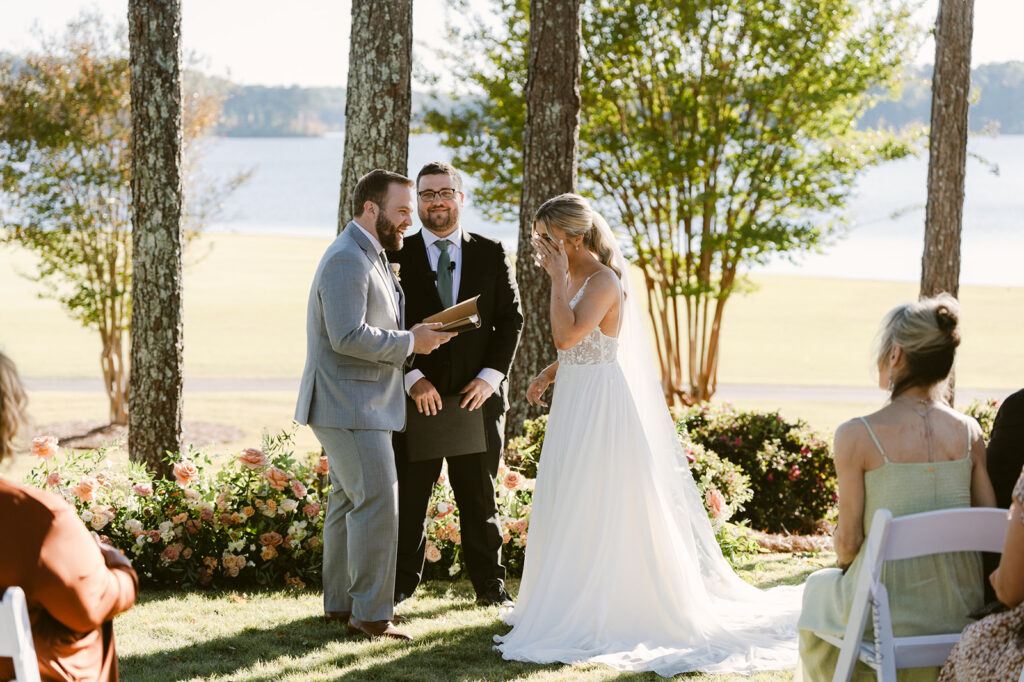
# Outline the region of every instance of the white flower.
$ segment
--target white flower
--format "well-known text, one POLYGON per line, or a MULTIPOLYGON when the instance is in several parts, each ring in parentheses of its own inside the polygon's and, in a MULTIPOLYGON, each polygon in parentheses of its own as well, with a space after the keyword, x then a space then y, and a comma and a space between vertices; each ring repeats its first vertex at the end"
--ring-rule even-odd
POLYGON ((295 510, 298 506, 298 501, 292 498, 288 498, 283 501, 280 505, 280 509, 285 513, 289 513, 295 510))
POLYGON ((183 492, 186 498, 193 501, 198 500, 201 498, 200 494, 196 491, 190 488, 184 488, 183 492))
POLYGON ((137 536, 135 541, 136 545, 140 547, 144 545, 148 541, 148 536, 144 535, 137 536))
POLYGON ((161 532, 161 539, 165 542, 170 542, 175 539, 175 535, 173 531, 166 532, 161 532))
POLYGON ((255 544, 250 544, 249 549, 251 551, 255 551, 256 549, 256 548, 255 544))
POLYGON ((132 518, 125 521, 124 526, 127 531, 134 533, 139 533, 143 530, 143 526, 142 522, 137 519, 132 518))
POLYGON ((276 514, 276 510, 272 509, 268 506, 264 506, 260 511, 260 513, 267 517, 273 518, 276 514))
POLYGON ((250 559, 247 563, 247 566, 251 566, 249 567, 255 566, 255 562, 251 560, 250 559))
POLYGON ((443 502, 439 502, 436 506, 436 510, 438 514, 446 514, 449 510, 449 506, 443 502))
POLYGON ((159 524, 158 529, 162 535, 169 533, 173 530, 173 524, 169 521, 164 521, 159 524))
POLYGON ((92 520, 93 516, 92 512, 88 510, 85 510, 81 512, 81 517, 84 522, 88 523, 92 520))
POLYGON ((460 572, 460 567, 458 563, 453 563, 448 572, 450 576, 454 576, 460 572))
POLYGON ((227 555, 229 551, 233 553, 241 551, 243 550, 245 543, 243 538, 239 540, 228 542, 227 549, 224 554, 227 555))

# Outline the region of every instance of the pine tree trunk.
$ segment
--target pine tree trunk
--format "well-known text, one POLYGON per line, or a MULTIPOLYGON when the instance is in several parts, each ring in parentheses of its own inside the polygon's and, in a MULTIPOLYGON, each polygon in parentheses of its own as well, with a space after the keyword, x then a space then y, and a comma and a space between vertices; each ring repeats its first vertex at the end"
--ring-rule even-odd
POLYGON ((533 377, 556 358, 551 338, 549 314, 550 286, 548 276, 533 263, 531 237, 533 215, 544 201, 559 194, 576 190, 577 174, 577 152, 580 108, 581 30, 580 0, 531 0, 522 190, 516 272, 524 313, 524 329, 510 379, 510 409, 506 422, 506 437, 518 435, 525 420, 539 416, 546 410, 528 404, 525 399, 526 388, 533 377))
POLYGON ((150 471, 168 477, 169 469, 163 458, 166 452, 181 451, 182 401, 182 154, 181 23, 180 0, 151 1, 129 0, 129 21, 132 133, 132 194, 133 260, 131 338, 131 372, 129 396, 129 450, 132 461, 144 462, 150 471))
POLYGON ((352 217, 352 194, 359 178, 376 167, 404 174, 408 171, 408 142, 411 111, 412 15, 412 0, 353 0, 351 14, 352 21, 346 99, 346 121, 338 220, 339 234, 352 217))
POLYGON ((936 50, 935 67, 933 76, 928 183, 924 251, 922 261, 921 297, 931 296, 944 291, 956 296, 958 292, 960 264, 960 248, 964 191, 973 18, 973 0, 941 0, 935 34, 936 50))

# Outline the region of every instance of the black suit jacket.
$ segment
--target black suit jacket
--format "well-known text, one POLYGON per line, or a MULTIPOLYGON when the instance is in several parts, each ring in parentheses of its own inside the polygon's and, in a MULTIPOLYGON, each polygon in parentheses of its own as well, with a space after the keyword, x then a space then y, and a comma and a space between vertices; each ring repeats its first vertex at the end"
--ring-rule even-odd
MULTIPOLYGON (((463 332, 431 353, 414 357, 412 367, 420 370, 442 395, 456 394, 485 367, 499 371, 507 377, 483 407, 487 416, 499 416, 508 409, 507 378, 515 355, 524 321, 516 282, 512 273, 510 262, 500 242, 463 230, 461 275, 456 299, 458 303, 479 294, 478 307, 482 326, 474 331, 463 332)), ((400 264, 400 280, 406 295, 405 321, 408 328, 443 309, 421 231, 405 239, 402 251, 388 254, 391 262, 400 264)))

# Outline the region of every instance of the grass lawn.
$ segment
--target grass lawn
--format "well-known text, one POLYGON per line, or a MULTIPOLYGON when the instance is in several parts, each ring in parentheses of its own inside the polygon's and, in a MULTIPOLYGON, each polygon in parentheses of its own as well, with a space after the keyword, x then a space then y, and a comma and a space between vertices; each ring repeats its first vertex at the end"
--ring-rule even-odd
MULTIPOLYGON (((411 619, 405 628, 416 640, 411 644, 349 637, 344 626, 322 622, 322 596, 320 592, 267 591, 250 593, 155 591, 142 594, 138 605, 115 620, 122 679, 128 682, 163 682, 167 680, 298 681, 331 680, 395 680, 432 682, 442 680, 529 680, 539 682, 589 680, 661 680, 654 674, 624 674, 599 665, 539 665, 503 661, 492 648, 492 636, 507 631, 493 608, 475 606, 471 587, 467 580, 427 583, 398 610, 411 619)), ((741 568, 741 576, 759 587, 801 583, 811 571, 834 564, 834 555, 825 552, 811 555, 758 555, 741 568)), ((684 679, 781 681, 793 678, 790 670, 752 676, 697 674, 679 676, 684 679)))

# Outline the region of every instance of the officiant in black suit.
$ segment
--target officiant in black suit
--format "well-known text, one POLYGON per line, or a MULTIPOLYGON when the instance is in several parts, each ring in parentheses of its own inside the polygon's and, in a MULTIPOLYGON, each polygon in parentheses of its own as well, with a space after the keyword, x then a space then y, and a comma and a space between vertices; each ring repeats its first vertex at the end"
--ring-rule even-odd
MULTIPOLYGON (((480 452, 445 457, 461 521, 462 552, 480 604, 512 605, 504 586, 505 569, 501 562, 502 536, 493 488, 503 445, 504 415, 508 407, 507 378, 519 340, 523 324, 517 285, 501 242, 462 230, 460 219, 464 198, 461 175, 449 163, 433 162, 423 166, 417 177, 418 213, 424 229, 406 239, 401 251, 388 256, 397 265, 406 298, 406 320, 409 326, 456 303, 476 297, 481 327, 461 333, 431 355, 417 355, 406 377, 409 410, 434 419, 441 410, 482 410, 486 444, 480 452)), ((412 594, 422 578, 426 544, 425 520, 431 491, 441 472, 442 458, 411 458, 410 442, 416 437, 409 427, 405 434, 396 434, 395 451, 399 488, 399 533, 395 595, 396 604, 412 594)))

